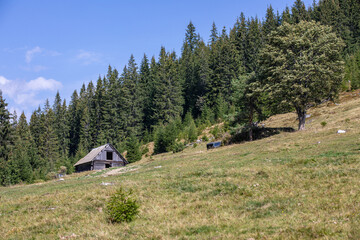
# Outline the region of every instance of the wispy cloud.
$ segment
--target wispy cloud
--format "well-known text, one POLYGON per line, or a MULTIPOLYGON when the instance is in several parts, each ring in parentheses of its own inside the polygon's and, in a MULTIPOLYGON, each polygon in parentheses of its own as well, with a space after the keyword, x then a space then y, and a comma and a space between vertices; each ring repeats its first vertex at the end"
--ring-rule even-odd
POLYGON ((34 57, 38 54, 42 56, 46 56, 55 57, 63 54, 60 54, 62 53, 53 50, 49 50, 47 49, 41 48, 38 46, 35 47, 31 49, 26 51, 25 54, 25 60, 27 64, 31 63, 34 57))
POLYGON ((11 82, 9 81, 11 80, 9 80, 2 76, 0 76, 0 87, 1 85, 5 85, 11 82))
POLYGON ((30 63, 32 60, 35 54, 40 53, 43 51, 39 46, 36 46, 36 47, 30 50, 26 51, 25 57, 25 61, 28 63, 30 63))
MULTIPOLYGON (((45 100, 43 99, 39 99, 39 93, 46 91, 55 91, 62 88, 62 83, 53 79, 47 79, 43 77, 39 77, 28 82, 24 81, 12 80, 8 79, 3 76, 0 76, 0 88, 5 96, 14 102, 18 105, 21 105, 21 108, 33 107, 38 105, 45 100)), ((18 108, 20 106, 15 106, 18 108)))
POLYGON ((100 63, 101 61, 101 55, 97 53, 89 51, 81 50, 79 50, 78 54, 76 56, 76 60, 80 61, 85 65, 89 65, 95 63, 100 63))

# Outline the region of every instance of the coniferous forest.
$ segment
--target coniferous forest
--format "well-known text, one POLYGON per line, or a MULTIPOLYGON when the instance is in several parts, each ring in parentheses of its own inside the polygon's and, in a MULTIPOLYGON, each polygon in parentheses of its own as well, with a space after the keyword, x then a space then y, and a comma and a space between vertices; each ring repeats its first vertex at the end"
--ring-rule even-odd
POLYGON ((144 150, 141 145, 155 141, 155 153, 181 150, 184 144, 178 139, 184 139, 188 142, 194 141, 204 128, 218 122, 226 122, 226 127, 234 133, 247 131, 252 141, 252 128, 256 123, 274 114, 295 111, 299 118, 299 130, 304 129, 306 109, 325 100, 335 100, 338 92, 360 88, 360 2, 356 0, 320 0, 307 8, 301 0, 296 0, 293 5, 279 12, 269 6, 264 19, 240 14, 230 31, 225 27, 219 28, 213 22, 209 38, 200 37, 192 21, 188 24, 180 53, 170 52, 161 46, 158 56, 149 57, 145 55, 140 63, 136 63, 134 57, 130 56, 128 64, 121 70, 109 65, 106 74, 74 91, 69 102, 62 98, 58 92, 53 101, 47 101, 32 113, 28 120, 23 112, 20 116, 8 112, 6 100, 0 93, 0 185, 7 185, 22 182, 31 183, 39 179, 48 179, 61 169, 70 173, 74 172, 73 164, 95 147, 111 142, 121 152, 127 150, 127 159, 131 162, 139 160, 144 150), (306 81, 306 87, 300 84, 306 81))

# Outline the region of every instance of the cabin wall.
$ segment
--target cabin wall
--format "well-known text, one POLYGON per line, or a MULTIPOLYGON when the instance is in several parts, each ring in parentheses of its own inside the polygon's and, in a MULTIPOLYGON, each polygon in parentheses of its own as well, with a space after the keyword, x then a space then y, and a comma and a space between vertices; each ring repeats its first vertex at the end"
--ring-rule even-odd
POLYGON ((113 161, 121 161, 121 162, 123 161, 117 153, 116 155, 116 153, 110 146, 106 146, 106 148, 100 153, 96 156, 94 160, 107 160, 106 156, 107 152, 108 151, 113 152, 113 161))
POLYGON ((105 162, 95 161, 94 160, 93 166, 93 170, 100 170, 105 169, 105 162))
POLYGON ((106 164, 110 164, 111 167, 114 167, 125 166, 124 162, 116 161, 107 161, 99 160, 95 160, 93 163, 93 170, 101 170, 106 168, 106 164))
POLYGON ((91 167, 91 162, 87 162, 89 163, 83 163, 85 164, 78 165, 75 167, 76 171, 77 172, 88 171, 92 170, 91 167))

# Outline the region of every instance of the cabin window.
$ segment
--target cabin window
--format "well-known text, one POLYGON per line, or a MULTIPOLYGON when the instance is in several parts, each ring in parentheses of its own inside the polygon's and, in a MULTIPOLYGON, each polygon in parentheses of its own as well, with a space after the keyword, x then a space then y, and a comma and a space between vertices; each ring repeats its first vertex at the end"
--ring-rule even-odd
POLYGON ((110 168, 111 166, 111 164, 105 164, 105 168, 110 168))
POLYGON ((106 159, 109 160, 113 160, 113 152, 106 152, 106 159))

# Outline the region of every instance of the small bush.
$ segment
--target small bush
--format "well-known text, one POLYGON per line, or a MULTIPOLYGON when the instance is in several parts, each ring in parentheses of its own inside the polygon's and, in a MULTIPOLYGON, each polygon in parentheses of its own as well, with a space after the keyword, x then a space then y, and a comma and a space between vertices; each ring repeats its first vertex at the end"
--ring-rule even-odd
POLYGON ((195 148, 199 145, 196 143, 195 143, 193 144, 193 148, 195 148))
POLYGON ((48 174, 47 172, 46 178, 47 180, 56 179, 57 175, 57 173, 55 172, 49 172, 48 174))
POLYGON ((321 126, 324 127, 327 125, 327 122, 323 121, 322 123, 321 121, 321 126))
POLYGON ((174 153, 180 152, 184 150, 185 149, 185 145, 181 142, 175 142, 171 147, 171 149, 173 152, 174 153))
POLYGON ((138 213, 140 211, 138 210, 139 206, 136 200, 131 197, 132 193, 132 190, 126 191, 122 188, 120 188, 111 196, 107 203, 106 207, 106 211, 107 219, 111 222, 113 223, 128 222, 132 221, 138 213))
POLYGON ((59 170, 58 171, 59 174, 65 175, 67 172, 67 167, 65 166, 60 166, 59 170))
POLYGON ((215 126, 211 131, 211 133, 214 137, 215 139, 219 137, 220 131, 219 127, 217 126, 215 126))
POLYGON ((202 137, 203 142, 204 141, 205 142, 209 141, 208 137, 205 135, 202 137))

